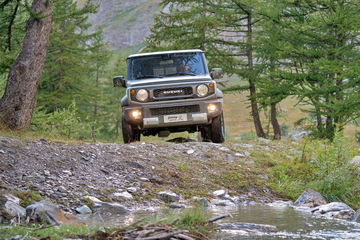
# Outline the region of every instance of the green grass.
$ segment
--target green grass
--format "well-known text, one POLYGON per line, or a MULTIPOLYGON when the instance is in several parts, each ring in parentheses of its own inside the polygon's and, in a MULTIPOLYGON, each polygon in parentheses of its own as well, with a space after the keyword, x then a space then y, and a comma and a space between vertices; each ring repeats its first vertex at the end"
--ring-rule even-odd
POLYGON ((28 240, 50 237, 46 239, 57 240, 61 240, 65 238, 77 238, 78 235, 90 235, 95 233, 97 229, 85 226, 55 226, 53 227, 37 225, 30 225, 26 226, 14 226, 7 228, 2 228, 0 232, 0 239, 4 239, 19 235, 24 236, 20 239, 28 240))

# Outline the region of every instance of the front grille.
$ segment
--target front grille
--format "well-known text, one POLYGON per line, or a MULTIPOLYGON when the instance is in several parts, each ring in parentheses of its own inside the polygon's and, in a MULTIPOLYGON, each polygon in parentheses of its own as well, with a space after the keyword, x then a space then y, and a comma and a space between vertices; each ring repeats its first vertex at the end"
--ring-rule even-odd
POLYGON ((153 116, 166 115, 178 114, 187 113, 192 113, 199 112, 200 110, 200 106, 198 105, 191 105, 187 106, 182 106, 172 107, 158 108, 154 108, 150 109, 150 111, 153 116))
POLYGON ((192 87, 182 87, 180 88, 175 88, 159 89, 155 89, 154 92, 154 97, 158 98, 165 97, 181 96, 188 95, 192 95, 193 93, 192 87))

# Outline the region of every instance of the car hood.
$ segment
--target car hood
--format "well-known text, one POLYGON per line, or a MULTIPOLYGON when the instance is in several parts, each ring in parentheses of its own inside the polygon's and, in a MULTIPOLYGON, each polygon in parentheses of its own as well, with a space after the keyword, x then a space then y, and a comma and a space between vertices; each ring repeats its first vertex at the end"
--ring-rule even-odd
POLYGON ((191 83, 198 82, 206 82, 212 80, 210 76, 208 75, 204 75, 200 76, 183 76, 171 77, 157 78, 153 78, 138 80, 128 80, 126 84, 128 88, 136 87, 151 86, 160 86, 164 85, 181 84, 191 83))

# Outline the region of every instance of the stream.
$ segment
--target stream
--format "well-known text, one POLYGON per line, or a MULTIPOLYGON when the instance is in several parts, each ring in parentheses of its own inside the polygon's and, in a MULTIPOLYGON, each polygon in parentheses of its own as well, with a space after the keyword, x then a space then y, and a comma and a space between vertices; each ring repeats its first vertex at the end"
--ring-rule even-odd
MULTIPOLYGON (((360 240, 360 224, 358 223, 342 220, 330 219, 319 217, 309 212, 297 210, 291 207, 286 206, 271 206, 258 204, 251 206, 227 207, 212 207, 207 209, 212 216, 218 216, 228 213, 232 214, 232 218, 226 218, 217 222, 219 224, 239 222, 243 223, 262 224, 276 226, 278 232, 264 231, 258 230, 256 228, 247 228, 239 230, 222 230, 217 234, 216 239, 237 240, 237 239, 246 240, 273 240, 302 239, 325 240, 360 240)), ((87 220, 88 224, 91 222, 103 225, 128 225, 141 219, 157 216, 157 220, 173 211, 177 212, 180 210, 160 209, 154 213, 139 211, 141 212, 134 212, 130 215, 119 217, 100 219, 96 218, 91 221, 87 220)))

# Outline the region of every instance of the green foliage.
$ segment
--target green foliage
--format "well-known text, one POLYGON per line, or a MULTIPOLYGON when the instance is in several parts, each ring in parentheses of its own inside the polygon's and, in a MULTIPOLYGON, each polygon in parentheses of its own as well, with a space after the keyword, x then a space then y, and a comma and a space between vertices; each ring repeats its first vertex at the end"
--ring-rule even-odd
POLYGON ((243 132, 245 133, 241 133, 240 136, 241 140, 246 140, 244 141, 249 140, 253 140, 257 138, 257 136, 255 132, 243 132))
POLYGON ((77 108, 74 100, 69 107, 62 109, 56 109, 55 111, 48 113, 44 110, 38 109, 35 113, 33 117, 32 126, 32 131, 42 132, 46 136, 60 136, 68 138, 84 139, 89 138, 90 130, 90 124, 82 121, 77 115, 77 108))
POLYGON ((359 143, 360 143, 360 132, 356 132, 355 134, 356 142, 359 143))
POLYGON ((337 135, 333 142, 317 140, 312 140, 311 144, 305 143, 303 150, 303 157, 299 161, 293 162, 288 161, 273 168, 272 175, 272 185, 276 191, 292 198, 297 198, 301 192, 307 188, 312 188, 320 193, 325 197, 327 201, 342 201, 355 208, 360 208, 360 188, 358 181, 357 171, 350 163, 351 158, 354 153, 354 148, 346 140, 343 136, 337 135))
POLYGON ((24 207, 25 208, 31 204, 39 201, 43 200, 43 198, 38 192, 32 191, 21 191, 17 190, 13 192, 14 195, 20 199, 20 206, 24 207))
POLYGON ((287 136, 289 132, 289 125, 285 124, 281 124, 280 127, 282 136, 287 136))

